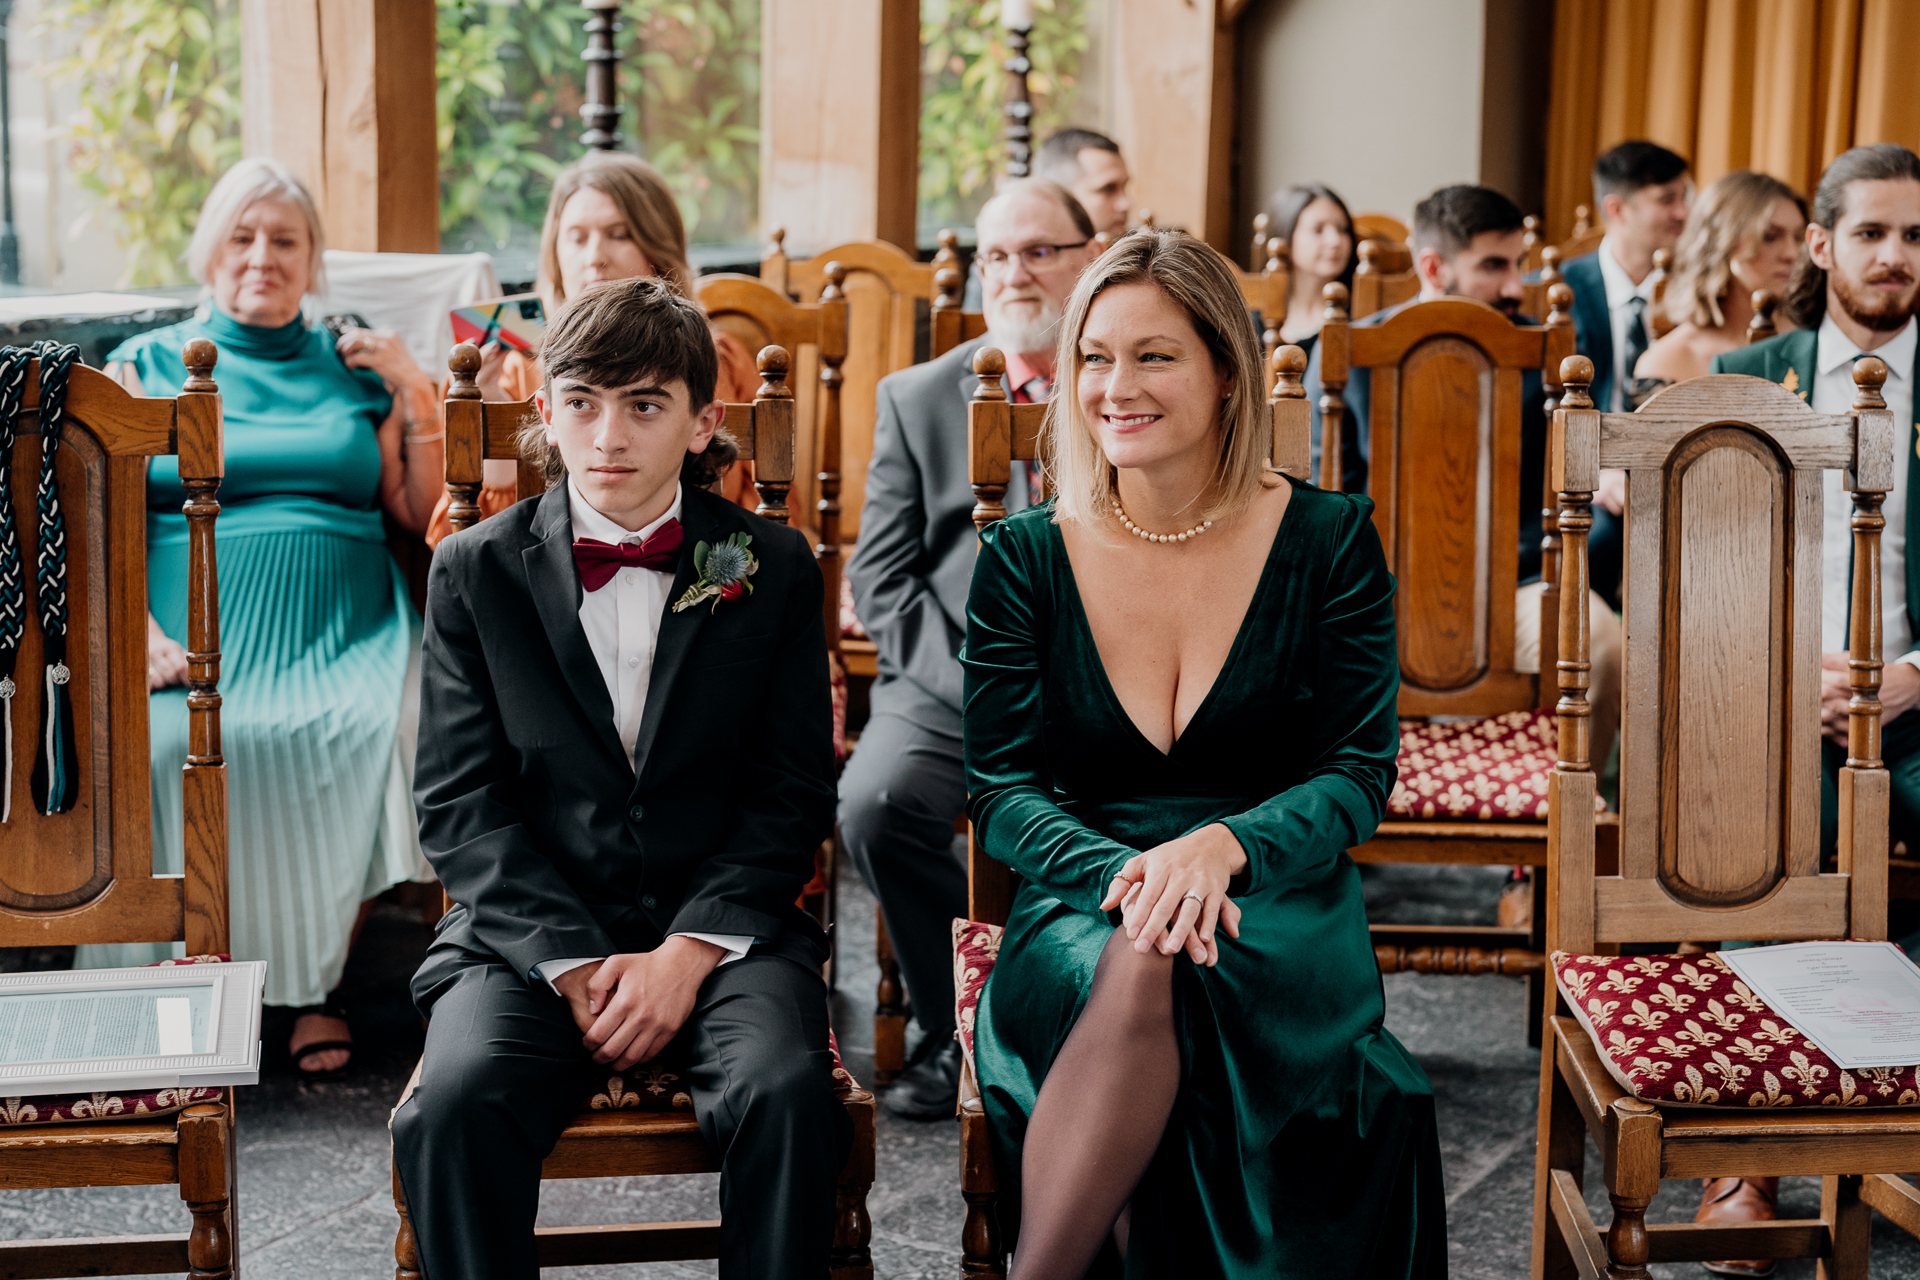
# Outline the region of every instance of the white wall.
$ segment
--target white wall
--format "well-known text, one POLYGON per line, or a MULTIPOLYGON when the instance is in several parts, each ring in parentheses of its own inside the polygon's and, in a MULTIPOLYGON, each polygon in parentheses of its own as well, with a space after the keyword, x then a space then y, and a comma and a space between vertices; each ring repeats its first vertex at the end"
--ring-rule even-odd
POLYGON ((1414 204, 1439 186, 1480 180, 1485 0, 1255 0, 1241 27, 1240 225, 1246 225, 1276 188, 1295 182, 1323 182, 1339 192, 1354 212, 1385 212, 1409 221, 1414 204))

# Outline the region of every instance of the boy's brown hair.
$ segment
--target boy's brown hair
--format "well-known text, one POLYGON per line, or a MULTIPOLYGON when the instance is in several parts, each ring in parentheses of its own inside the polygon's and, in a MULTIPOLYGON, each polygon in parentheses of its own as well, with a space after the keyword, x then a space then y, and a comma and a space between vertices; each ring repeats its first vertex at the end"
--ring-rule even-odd
MULTIPOLYGON (((545 334, 540 357, 547 389, 557 377, 611 389, 649 380, 663 385, 679 379, 687 389, 691 410, 698 412, 713 401, 718 371, 718 356, 707 317, 698 304, 681 296, 658 278, 636 278, 593 285, 565 306, 545 334)), ((700 487, 712 486, 738 456, 737 444, 719 429, 703 453, 688 452, 682 470, 682 481, 700 487)), ((534 422, 520 433, 520 454, 542 470, 550 489, 567 474, 559 451, 547 444, 544 423, 534 422)))

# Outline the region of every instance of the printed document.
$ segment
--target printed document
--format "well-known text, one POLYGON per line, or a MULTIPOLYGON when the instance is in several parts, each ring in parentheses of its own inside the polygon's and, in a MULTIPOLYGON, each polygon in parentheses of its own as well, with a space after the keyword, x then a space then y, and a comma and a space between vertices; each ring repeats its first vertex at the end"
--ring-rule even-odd
POLYGON ((1722 951, 1716 954, 1742 981, 1845 1070, 1920 1064, 1920 968, 1890 942, 1807 942, 1722 951))

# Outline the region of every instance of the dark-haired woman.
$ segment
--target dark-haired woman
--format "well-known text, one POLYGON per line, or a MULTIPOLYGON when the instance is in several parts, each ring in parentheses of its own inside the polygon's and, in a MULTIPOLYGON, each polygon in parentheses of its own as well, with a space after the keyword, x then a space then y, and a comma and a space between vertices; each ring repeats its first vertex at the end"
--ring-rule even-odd
POLYGON ((1273 195, 1268 217, 1271 233, 1289 246, 1292 270, 1287 313, 1279 329, 1281 341, 1311 352, 1320 330, 1323 307, 1322 292, 1325 285, 1336 281, 1350 288, 1357 259, 1352 219, 1343 199, 1331 189, 1318 183, 1285 187, 1273 195))

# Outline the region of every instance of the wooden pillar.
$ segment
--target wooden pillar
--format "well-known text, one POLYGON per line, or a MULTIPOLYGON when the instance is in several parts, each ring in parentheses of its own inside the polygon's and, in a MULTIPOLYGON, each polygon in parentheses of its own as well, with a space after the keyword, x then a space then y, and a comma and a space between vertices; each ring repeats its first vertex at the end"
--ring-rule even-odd
POLYGON ((307 182, 319 204, 330 247, 365 251, 437 253, 439 246, 438 160, 436 130, 436 7, 432 0, 242 0, 244 140, 245 154, 279 159, 307 182))
POLYGON ((760 222, 763 229, 785 228, 787 248, 802 256, 845 241, 880 238, 912 253, 916 240, 920 96, 920 24, 918 0, 763 0, 762 147, 760 222))
POLYGON ((1133 178, 1131 197, 1134 209, 1152 209, 1157 225, 1182 227, 1231 256, 1241 242, 1242 229, 1232 226, 1231 167, 1235 105, 1234 78, 1234 31, 1247 0, 1131 0, 1114 8, 1110 117, 1133 178))

